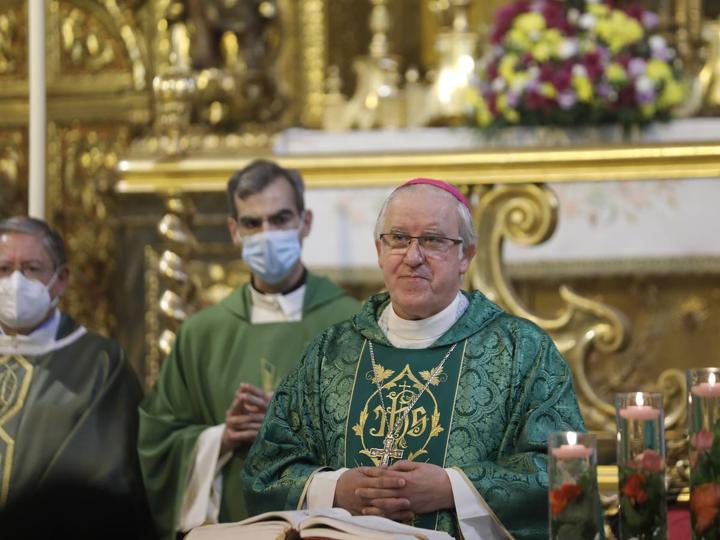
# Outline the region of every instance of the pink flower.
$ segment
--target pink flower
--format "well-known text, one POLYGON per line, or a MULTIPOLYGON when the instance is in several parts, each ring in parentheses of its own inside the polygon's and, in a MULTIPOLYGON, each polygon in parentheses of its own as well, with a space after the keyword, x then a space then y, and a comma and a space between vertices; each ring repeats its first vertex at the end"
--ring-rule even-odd
POLYGON ((634 468, 652 472, 662 471, 665 466, 664 460, 660 454, 650 449, 647 449, 635 456, 630 465, 634 468))
POLYGON ((712 446, 714 436, 712 432, 707 430, 701 430, 692 435, 690 439, 690 443, 693 448, 699 452, 705 452, 711 448, 712 446))

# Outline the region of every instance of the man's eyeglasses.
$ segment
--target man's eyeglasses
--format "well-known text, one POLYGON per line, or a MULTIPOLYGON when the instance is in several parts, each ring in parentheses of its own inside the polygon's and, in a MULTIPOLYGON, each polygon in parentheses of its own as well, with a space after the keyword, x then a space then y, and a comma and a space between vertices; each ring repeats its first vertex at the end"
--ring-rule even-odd
POLYGON ((462 239, 456 239, 432 235, 427 235, 413 236, 401 233, 384 233, 380 235, 380 240, 393 251, 398 252, 405 252, 410 246, 413 240, 416 240, 424 252, 432 254, 443 254, 449 251, 454 245, 458 245, 462 243, 462 239))
POLYGON ((53 268, 38 262, 31 261, 22 263, 17 268, 15 265, 8 263, 0 263, 0 278, 4 278, 9 276, 16 270, 18 270, 27 278, 39 280, 52 272, 53 268))

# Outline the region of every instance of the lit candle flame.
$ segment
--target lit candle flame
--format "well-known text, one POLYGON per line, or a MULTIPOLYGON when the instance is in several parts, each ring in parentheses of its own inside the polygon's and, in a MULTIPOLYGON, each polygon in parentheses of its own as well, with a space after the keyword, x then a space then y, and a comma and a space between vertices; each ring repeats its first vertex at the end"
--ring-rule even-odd
POLYGON ((637 392, 636 395, 636 405, 641 406, 645 405, 644 404, 644 400, 643 393, 641 392, 637 392))
POLYGON ((567 441, 570 446, 573 446, 577 444, 577 433, 573 432, 568 432, 567 435, 567 441))

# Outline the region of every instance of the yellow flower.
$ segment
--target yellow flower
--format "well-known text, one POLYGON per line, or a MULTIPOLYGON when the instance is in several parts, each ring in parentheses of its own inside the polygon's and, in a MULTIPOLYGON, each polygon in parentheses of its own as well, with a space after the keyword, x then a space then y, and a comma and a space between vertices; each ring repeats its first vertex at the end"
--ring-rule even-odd
POLYGON ((656 112, 656 108, 654 104, 648 103, 649 104, 644 104, 640 106, 640 110, 641 114, 644 118, 650 119, 654 116, 656 112))
POLYGON ((668 64, 663 61, 656 59, 651 59, 647 64, 646 71, 646 75, 650 78, 656 81, 659 81, 672 79, 672 72, 668 64))
POLYGON ((539 92, 542 95, 549 98, 555 98, 557 95, 557 91, 553 84, 548 82, 545 82, 540 85, 539 92))
POLYGON ((498 73, 509 83, 514 79, 515 75, 515 68, 517 64, 518 60, 517 55, 513 54, 506 54, 500 61, 498 67, 498 73))
POLYGON ((673 79, 667 80, 661 92, 657 102, 658 108, 669 108, 682 102, 684 97, 684 86, 679 82, 673 79))
POLYGON ((596 27, 596 31, 598 35, 608 46, 613 53, 617 53, 623 48, 640 40, 643 36, 643 29, 639 22, 633 18, 629 17, 619 10, 612 10, 609 17, 598 20, 596 27))
POLYGON ((608 64, 606 70, 606 74, 609 81, 613 83, 621 83, 627 80, 627 75, 625 70, 622 65, 615 62, 608 64))
POLYGON ((582 102, 590 102, 593 97, 593 90, 592 85, 588 77, 584 76, 577 75, 573 75, 571 83, 573 88, 578 96, 578 100, 582 102))
POLYGON ((496 104, 498 109, 506 120, 511 123, 517 123, 519 120, 519 115, 517 111, 509 106, 507 96, 506 94, 502 94, 498 96, 496 104))
POLYGON ((588 12, 598 18, 601 18, 607 16, 610 10, 606 4, 602 4, 600 3, 596 4, 588 3, 587 8, 588 12))
POLYGON ((476 121, 479 126, 484 127, 490 124, 493 118, 482 95, 474 88, 468 88, 466 91, 466 100, 474 108, 476 121))
POLYGON ((545 62, 549 60, 552 52, 550 46, 545 42, 541 41, 533 46, 531 50, 532 55, 537 61, 541 62, 545 62))
POLYGON ((535 59, 540 62, 545 62, 554 57, 559 57, 559 52, 563 39, 562 34, 556 29, 550 29, 542 33, 537 43, 532 47, 531 52, 535 59))
POLYGON ((535 12, 527 12, 529 13, 524 13, 516 17, 512 28, 520 30, 528 34, 534 32, 538 32, 546 28, 546 26, 544 17, 540 14, 535 12))
POLYGON ((507 34, 506 39, 509 45, 523 51, 527 51, 532 47, 533 43, 529 36, 524 32, 518 29, 511 29, 507 34))
POLYGON ((513 109, 507 109, 503 115, 507 121, 514 124, 514 123, 518 123, 520 119, 519 115, 517 111, 513 109))

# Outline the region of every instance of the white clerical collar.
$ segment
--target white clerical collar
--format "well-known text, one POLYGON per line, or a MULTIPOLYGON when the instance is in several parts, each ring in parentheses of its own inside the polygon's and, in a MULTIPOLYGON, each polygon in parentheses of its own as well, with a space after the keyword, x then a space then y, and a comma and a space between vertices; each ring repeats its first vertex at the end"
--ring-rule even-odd
POLYGON ((428 318, 420 320, 407 320, 398 316, 390 303, 379 317, 379 325, 392 345, 399 348, 419 349, 428 347, 447 331, 460 317, 466 309, 469 303, 462 293, 458 292, 454 300, 444 309, 438 313, 428 318))
POLYGON ((60 325, 61 315, 60 310, 56 308, 49 320, 27 335, 13 335, 5 334, 0 327, 0 354, 12 354, 35 355, 45 354, 65 346, 74 341, 86 333, 86 329, 81 326, 68 336, 60 340, 56 340, 56 336, 60 325))
POLYGON ((306 285, 303 285, 286 294, 277 293, 262 293, 258 291, 251 285, 250 290, 252 304, 251 313, 251 322, 255 324, 272 322, 295 321, 301 320, 302 316, 302 310, 306 285))

